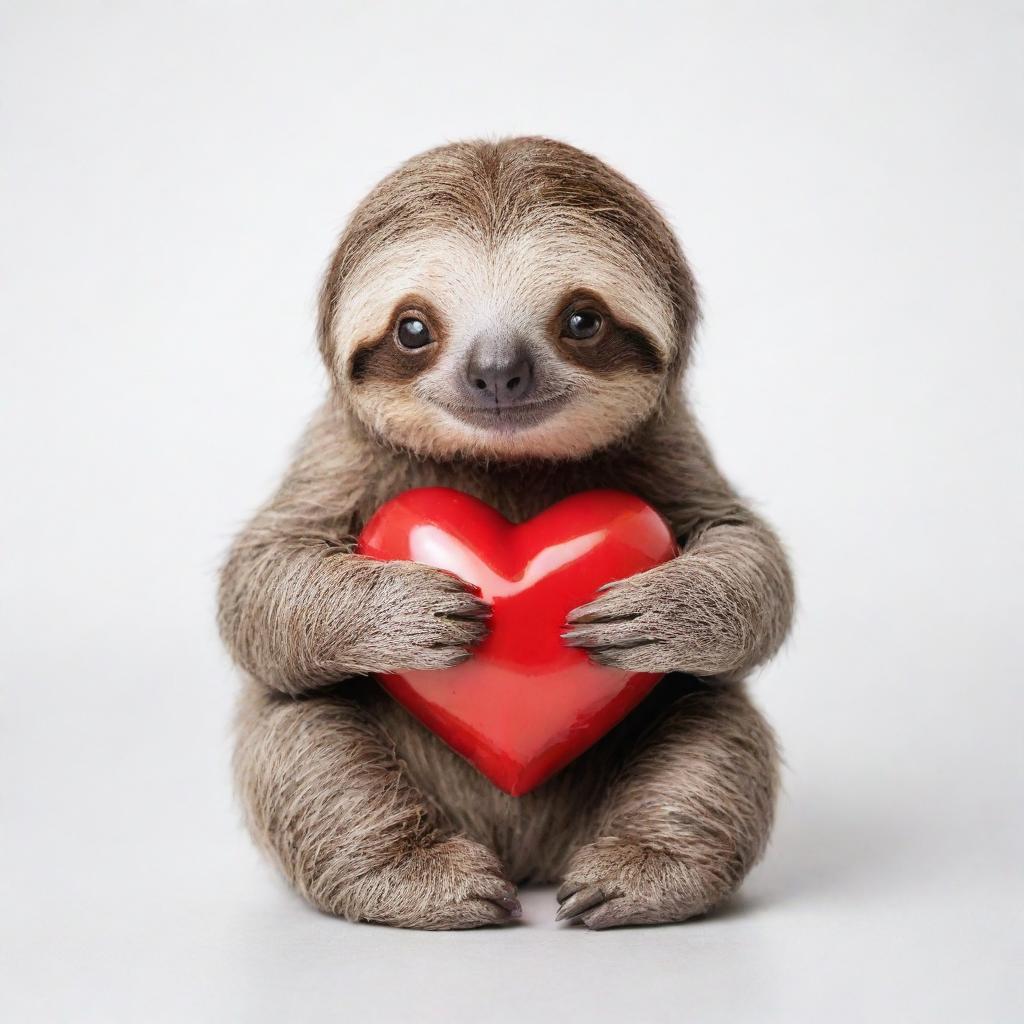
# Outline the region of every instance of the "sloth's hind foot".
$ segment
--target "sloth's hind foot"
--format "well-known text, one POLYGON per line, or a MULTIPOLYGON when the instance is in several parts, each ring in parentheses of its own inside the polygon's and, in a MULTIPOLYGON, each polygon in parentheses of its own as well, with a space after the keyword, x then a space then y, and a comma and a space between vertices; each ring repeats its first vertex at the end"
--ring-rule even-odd
POLYGON ((435 930, 464 929, 505 923, 522 915, 515 885, 505 878, 502 865, 495 855, 483 846, 463 836, 456 836, 425 846, 418 846, 403 859, 364 876, 359 882, 360 896, 355 918, 409 928, 435 930))
POLYGON ((721 886, 698 869, 669 854, 645 848, 636 842, 604 837, 580 849, 571 859, 564 883, 558 891, 557 898, 560 904, 556 919, 582 924, 591 929, 604 929, 617 926, 679 922, 706 911, 721 893, 721 886))

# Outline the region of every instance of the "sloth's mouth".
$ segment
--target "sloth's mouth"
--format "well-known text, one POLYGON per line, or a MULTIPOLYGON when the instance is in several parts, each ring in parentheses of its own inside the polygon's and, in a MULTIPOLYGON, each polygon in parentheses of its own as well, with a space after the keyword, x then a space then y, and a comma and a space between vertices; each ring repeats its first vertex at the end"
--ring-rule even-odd
POLYGON ((458 405, 431 399, 431 402, 453 417, 471 426, 506 433, 529 429, 541 423, 567 404, 569 395, 558 395, 550 398, 515 405, 499 406, 472 406, 458 405))

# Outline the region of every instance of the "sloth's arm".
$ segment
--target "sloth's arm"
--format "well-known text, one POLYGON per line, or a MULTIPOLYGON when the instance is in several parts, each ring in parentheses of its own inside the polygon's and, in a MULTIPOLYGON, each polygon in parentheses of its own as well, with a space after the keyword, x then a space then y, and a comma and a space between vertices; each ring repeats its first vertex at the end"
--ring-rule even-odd
POLYGON ((465 591, 455 578, 412 562, 382 562, 353 555, 358 506, 370 468, 347 450, 329 410, 315 420, 280 490, 236 539, 220 576, 219 631, 235 661, 255 678, 273 688, 295 695, 358 674, 413 668, 432 669, 450 666, 469 656, 466 649, 481 638, 486 605, 465 591))
POLYGON ((656 464, 648 464, 634 489, 645 494, 667 517, 680 541, 681 554, 670 562, 608 588, 598 599, 572 613, 567 641, 588 648, 597 661, 623 668, 652 671, 685 671, 696 675, 741 676, 771 657, 781 645, 790 626, 794 605, 793 582, 785 553, 773 530, 741 502, 717 469, 699 430, 688 418, 660 441, 656 464))

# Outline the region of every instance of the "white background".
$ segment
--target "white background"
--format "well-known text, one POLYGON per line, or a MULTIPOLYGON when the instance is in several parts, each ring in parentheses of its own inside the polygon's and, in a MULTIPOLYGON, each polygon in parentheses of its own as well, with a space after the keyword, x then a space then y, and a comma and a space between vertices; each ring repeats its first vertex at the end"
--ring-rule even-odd
POLYGON ((0 1014, 12 1021, 576 1020, 1011 1020, 1022 1013, 1021 497, 1024 227, 1024 7, 1019 3, 326 3, 7 3, 0 14, 0 322, 2 326, 0 704, 0 1014), (235 677, 213 629, 215 572, 228 540, 274 485, 324 385, 312 338, 317 277, 348 211, 374 181, 411 153, 451 138, 548 133, 598 153, 653 194, 679 232, 702 283, 707 314, 691 383, 701 417, 728 473, 778 526, 795 556, 802 606, 793 640, 753 687, 784 742, 789 770, 770 855, 727 912, 688 925, 597 934, 553 925, 552 890, 526 892, 526 922, 500 931, 436 935, 343 924, 305 909, 251 851, 231 795, 227 763, 235 677))

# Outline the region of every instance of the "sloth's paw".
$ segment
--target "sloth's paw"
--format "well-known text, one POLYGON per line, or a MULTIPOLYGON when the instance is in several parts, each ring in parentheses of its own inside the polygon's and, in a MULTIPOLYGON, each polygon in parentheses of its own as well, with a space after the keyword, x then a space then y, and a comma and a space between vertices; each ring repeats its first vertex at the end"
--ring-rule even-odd
POLYGON ((360 885, 362 910, 350 915, 359 919, 409 928, 433 930, 465 929, 505 923, 522 915, 516 887, 504 877, 503 866, 495 855, 483 846, 462 836, 455 836, 415 850, 396 864, 362 879, 360 885))
POLYGON ((491 613, 489 605, 467 589, 467 585, 455 577, 432 567, 410 562, 390 562, 380 572, 381 581, 378 599, 385 594, 385 612, 367 623, 366 637, 375 645, 376 654, 366 661, 377 671, 434 670, 450 668, 470 658, 474 647, 481 643, 487 633, 487 621, 491 613))
POLYGON ((682 921, 706 911, 714 900, 710 894, 715 888, 712 880, 669 854, 648 849, 635 842, 605 836, 579 850, 571 858, 564 883, 556 894, 560 905, 555 919, 582 924, 594 930, 624 925, 656 924, 682 921))
POLYGON ((675 670, 679 665, 677 628, 682 618, 676 607, 676 593, 666 575, 669 569, 659 566, 644 573, 603 586, 594 600, 573 610, 568 616, 563 639, 567 645, 585 649, 593 661, 606 666, 623 670, 661 673, 675 670))

